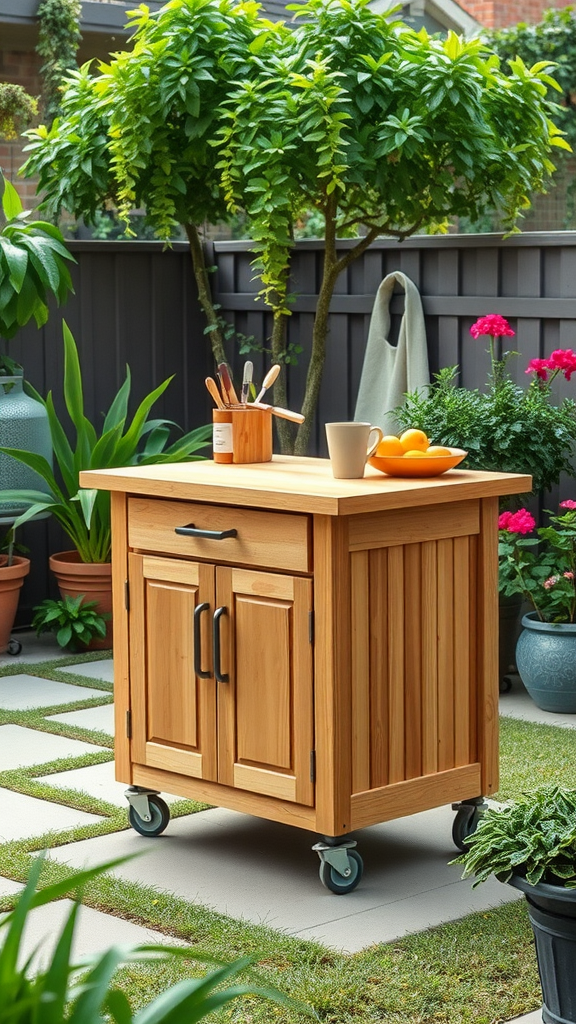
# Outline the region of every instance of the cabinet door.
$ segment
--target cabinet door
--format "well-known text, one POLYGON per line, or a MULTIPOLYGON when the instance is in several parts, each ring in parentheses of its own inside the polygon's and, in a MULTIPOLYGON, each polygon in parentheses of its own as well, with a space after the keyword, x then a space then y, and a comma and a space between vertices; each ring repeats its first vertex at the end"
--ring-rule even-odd
POLYGON ((129 558, 130 588, 130 658, 132 709, 133 762, 202 779, 216 780, 216 713, 215 682, 212 674, 210 624, 214 601, 214 566, 199 563, 132 554, 129 558), (200 634, 199 650, 195 652, 194 633, 194 612, 204 601, 209 607, 197 614, 200 634), (203 671, 210 671, 210 678, 202 678, 195 674, 195 653, 197 666, 203 671))
POLYGON ((314 790, 311 774, 313 743, 313 713, 312 648, 310 632, 310 615, 312 607, 312 582, 308 579, 226 567, 216 567, 216 606, 225 609, 215 626, 220 640, 220 674, 229 679, 218 682, 218 781, 231 786, 304 804, 313 804, 314 790))

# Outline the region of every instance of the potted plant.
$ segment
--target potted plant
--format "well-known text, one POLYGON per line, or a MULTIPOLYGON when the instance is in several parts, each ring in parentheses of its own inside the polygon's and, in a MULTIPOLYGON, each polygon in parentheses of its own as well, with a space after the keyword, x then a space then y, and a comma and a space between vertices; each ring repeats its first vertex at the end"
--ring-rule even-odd
POLYGON ((75 597, 66 596, 59 600, 46 599, 34 608, 32 625, 38 636, 47 632, 54 633, 60 646, 71 651, 102 649, 107 645, 106 630, 106 621, 110 619, 110 614, 100 615, 97 610, 97 602, 85 600, 84 595, 80 594, 75 597))
MULTIPOLYGON (((53 295, 60 304, 73 289, 68 264, 73 258, 66 248, 60 232, 52 223, 31 219, 31 212, 24 210, 16 189, 0 172, 0 191, 3 219, 0 229, 0 338, 3 343, 0 347, 0 445, 30 450, 43 456, 46 461, 51 462, 51 448, 46 411, 42 404, 24 391, 22 367, 8 355, 8 341, 33 318, 40 328, 48 318, 48 296, 53 295)), ((11 489, 40 489, 43 485, 41 478, 29 467, 4 454, 0 454, 0 478, 4 487, 11 489)), ((23 511, 22 504, 1 502, 0 513, 6 517, 23 511)))
MULTIPOLYGON (((556 350, 548 360, 531 360, 525 372, 532 376, 529 387, 523 388, 512 379, 508 370, 508 359, 518 354, 512 351, 499 351, 503 339, 513 337, 515 333, 506 319, 495 313, 478 319, 469 330, 473 338, 489 337, 490 370, 485 391, 456 386, 457 366, 442 368, 427 388, 407 394, 405 404, 394 411, 400 426, 421 428, 437 444, 463 448, 469 453, 461 467, 476 470, 524 473, 532 476, 534 493, 542 493, 558 483, 562 474, 575 476, 574 457, 576 449, 576 403, 568 397, 556 405, 553 400, 552 383, 559 374, 569 380, 576 367, 576 356, 572 350, 556 350)), ((502 681, 513 664, 516 645, 521 629, 521 597, 501 590, 499 672, 502 681)))
POLYGON ((499 519, 499 577, 501 590, 507 597, 519 593, 534 609, 522 618, 523 630, 517 642, 516 663, 523 682, 535 703, 543 710, 576 714, 576 501, 567 500, 560 503, 561 512, 556 516, 549 512, 549 524, 535 531, 535 519, 527 509, 503 512, 499 519))
POLYGON ((30 569, 30 560, 22 555, 15 554, 15 530, 12 526, 0 543, 0 653, 19 653, 21 647, 19 643, 11 641, 10 637, 18 605, 20 589, 30 569))
MULTIPOLYGON (((126 367, 126 379, 111 403, 99 435, 95 427, 84 415, 83 384, 77 348, 69 327, 63 322, 64 372, 63 388, 65 405, 75 433, 75 446, 71 445, 56 412, 51 391, 45 400, 36 395, 47 411, 52 447, 58 470, 58 480, 47 459, 35 453, 11 448, 0 448, 0 452, 10 455, 38 473, 46 485, 47 493, 33 490, 0 491, 0 500, 24 503, 28 508, 14 521, 17 527, 42 512, 49 512, 58 520, 74 545, 73 550, 50 556, 50 566, 57 576, 62 597, 82 595, 98 602, 99 614, 111 613, 111 561, 110 497, 107 492, 79 488, 79 472, 88 468, 98 469, 197 459, 203 457, 193 454, 207 444, 211 436, 211 425, 201 426, 170 443, 172 421, 147 419, 151 408, 167 388, 172 378, 167 379, 143 399, 131 419, 127 416, 131 384, 130 371, 126 367)), ((110 621, 106 635, 110 646, 112 634, 110 621)))
POLYGON ((545 785, 515 801, 485 811, 475 832, 466 840, 468 849, 452 862, 464 865, 463 877, 475 875, 474 887, 494 873, 498 880, 514 886, 525 894, 534 935, 538 965, 543 995, 543 1019, 545 1024, 576 1023, 576 852, 576 791, 555 785, 545 785))

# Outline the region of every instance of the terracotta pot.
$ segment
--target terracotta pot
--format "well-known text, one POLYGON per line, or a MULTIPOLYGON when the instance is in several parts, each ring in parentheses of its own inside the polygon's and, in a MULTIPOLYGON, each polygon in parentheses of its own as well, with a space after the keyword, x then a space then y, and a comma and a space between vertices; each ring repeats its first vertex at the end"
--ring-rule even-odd
MULTIPOLYGON (((84 594, 86 601, 97 601, 96 610, 99 614, 112 613, 112 594, 111 563, 83 563, 77 550, 56 553, 49 558, 49 565, 56 578, 62 599, 66 596, 73 597, 84 594)), ((86 648, 90 650, 111 648, 113 643, 112 619, 106 622, 106 636, 94 638, 86 648)))
POLYGON ((8 648, 11 633, 18 605, 20 590, 23 584, 24 578, 30 571, 30 560, 20 556, 14 556, 12 565, 8 567, 7 556, 0 556, 0 653, 5 652, 8 648))

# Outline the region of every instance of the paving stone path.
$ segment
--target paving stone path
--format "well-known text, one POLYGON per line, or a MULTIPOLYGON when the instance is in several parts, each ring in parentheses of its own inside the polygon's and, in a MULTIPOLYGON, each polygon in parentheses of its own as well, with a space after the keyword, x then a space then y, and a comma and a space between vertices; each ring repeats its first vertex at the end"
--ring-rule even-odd
MULTIPOLYGON (((307 832, 218 808, 174 818, 161 838, 143 838, 130 829, 56 846, 49 857, 77 868, 95 865, 126 854, 145 851, 145 855, 116 868, 118 876, 250 922, 266 924, 291 935, 317 940, 339 951, 354 952, 374 943, 389 941, 522 896, 492 880, 475 890, 460 878, 460 869, 447 863, 455 855, 451 840, 453 812, 447 806, 363 830, 357 836, 365 864, 365 875, 357 891, 339 899, 320 886, 316 858, 310 848, 314 838, 307 832)), ((76 792, 115 808, 126 806, 124 784, 115 782, 110 748, 93 742, 13 724, 0 725, 0 771, 38 766, 37 781, 51 785, 54 794, 50 801, 0 788, 0 842, 29 838, 105 820, 101 815, 58 803, 58 792, 76 792), (85 764, 86 755, 102 754, 100 763, 85 764), (81 765, 70 764, 70 759, 82 759, 81 765), (51 764, 62 758, 62 769, 51 764)), ((109 690, 97 688, 97 683, 113 683, 112 659, 61 667, 59 675, 81 675, 83 683, 46 680, 25 671, 32 663, 59 656, 59 649, 26 634, 22 654, 15 659, 0 655, 0 668, 13 665, 15 673, 0 677, 0 709, 37 712, 55 726, 80 728, 113 737, 113 712, 109 690), (89 701, 93 706, 59 712, 58 707, 89 701)), ((171 942, 166 936, 117 917, 84 906, 80 917, 75 949, 77 955, 100 951, 112 943, 171 942)), ((45 938, 44 958, 66 912, 66 900, 34 910, 28 934, 29 953, 45 938)), ((503 714, 575 728, 576 716, 552 716, 538 710, 519 684, 501 699, 503 714)), ((18 892, 18 883, 0 877, 0 896, 18 892)), ((542 1014, 537 1011, 520 1019, 525 1024, 536 1024, 542 1014)), ((179 798, 164 794, 169 803, 179 798)))

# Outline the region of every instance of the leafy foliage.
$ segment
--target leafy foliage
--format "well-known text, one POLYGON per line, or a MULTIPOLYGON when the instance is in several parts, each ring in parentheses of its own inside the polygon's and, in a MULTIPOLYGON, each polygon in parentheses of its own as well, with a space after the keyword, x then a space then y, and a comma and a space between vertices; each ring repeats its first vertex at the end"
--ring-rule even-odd
MULTIPOLYGON (((546 94, 553 81, 544 62, 530 68, 515 58, 506 73, 481 41, 431 38, 424 29, 418 33, 370 9, 367 0, 314 0, 294 8, 301 20, 294 30, 264 20, 251 1, 235 4, 228 0, 176 0, 152 15, 143 4, 133 15, 133 50, 118 54, 94 76, 86 66, 70 77, 59 122, 30 131, 26 172, 38 174, 48 207, 92 217, 103 200, 112 200, 126 219, 132 206, 144 204, 158 236, 168 239, 176 221, 186 225, 213 348, 221 335, 210 299, 200 245, 191 226, 245 212, 254 246, 262 296, 275 315, 271 345, 275 361, 286 361, 285 326, 289 313, 289 270, 294 220, 304 211, 314 212, 324 221, 325 257, 303 408, 305 421, 299 429, 295 450, 305 452, 320 388, 327 341, 329 308, 337 277, 382 233, 402 239, 419 230, 444 230, 451 215, 477 217, 486 206, 499 206, 511 231, 531 192, 542 190, 554 167, 549 154, 566 143, 550 118, 546 94), (338 258, 336 235, 362 236, 338 258)), ((276 384, 275 401, 286 406, 285 381, 276 384)))
POLYGON ((475 875, 474 887, 494 873, 504 883, 514 874, 522 876, 533 886, 541 882, 576 889, 576 790, 554 785, 546 785, 498 809, 490 808, 482 815, 477 830, 467 840, 468 850, 450 863, 464 864, 464 877, 475 875))
MULTIPOLYGON (((8 340, 33 317, 40 328, 48 318, 48 295, 52 293, 60 304, 73 289, 67 263, 74 260, 66 248, 60 231, 48 222, 29 219, 31 213, 24 210, 16 189, 0 172, 0 183, 2 206, 5 221, 0 231, 0 337, 8 340)), ((6 355, 0 352, 0 375, 13 375, 18 365, 6 355)))
POLYGON ((105 417, 100 437, 93 425, 84 415, 84 390, 77 348, 71 332, 64 321, 63 327, 64 349, 64 370, 63 391, 66 408, 76 434, 76 445, 72 447, 58 418, 51 391, 45 400, 34 391, 35 396, 47 409, 54 454, 60 471, 61 483, 57 480, 44 456, 18 449, 4 448, 0 450, 35 470, 47 484, 48 493, 24 490, 0 490, 1 500, 26 502, 30 507, 15 520, 16 527, 46 509, 53 514, 70 537, 84 562, 104 563, 110 561, 110 496, 108 492, 79 488, 79 473, 84 470, 196 460, 203 457, 192 454, 208 443, 211 433, 210 425, 197 428, 170 444, 172 422, 164 419, 148 420, 150 410, 167 388, 173 377, 168 378, 141 401, 132 418, 128 422, 128 407, 131 385, 130 369, 126 366, 126 379, 113 400, 105 417))
POLYGON ((523 389, 506 375, 486 392, 456 386, 457 367, 446 367, 435 374, 432 382, 424 391, 408 393, 405 405, 394 411, 403 427, 415 427, 424 430, 434 443, 464 448, 469 453, 461 467, 470 469, 531 474, 533 481, 533 492, 548 490, 563 474, 575 475, 573 456, 576 445, 576 402, 566 398, 558 407, 551 403, 550 387, 547 383, 533 380, 527 389, 523 389))
POLYGON ((26 886, 14 911, 5 917, 0 924, 7 931, 0 952, 0 987, 3 997, 0 1007, 0 1024, 60 1024, 64 1019, 70 1024, 101 1024, 105 1019, 120 1024, 195 1024, 236 998, 254 995, 307 1012, 276 989, 254 985, 224 985, 250 965, 251 959, 246 957, 229 964, 218 964, 215 969, 200 978, 183 980, 157 995, 151 1003, 133 1014, 125 993, 114 982, 114 974, 123 963, 149 962, 152 957, 158 966, 175 958, 215 963, 214 959, 191 948, 146 944, 128 949, 112 945, 104 953, 88 956, 78 963, 72 951, 79 904, 75 902, 65 922, 47 967, 30 972, 31 958, 23 960, 22 941, 29 913, 35 908, 82 888, 91 879, 122 862, 125 858, 83 871, 36 891, 42 866, 42 857, 32 864, 26 886))
POLYGON ((67 72, 76 67, 76 53, 81 40, 79 25, 81 10, 80 0, 42 0, 36 13, 39 23, 39 36, 36 51, 44 59, 40 69, 40 74, 43 80, 43 101, 44 115, 50 124, 59 113, 62 92, 67 72))
POLYGON ((0 136, 10 142, 29 127, 37 113, 37 100, 28 94, 21 85, 10 83, 0 83, 0 136))
POLYGON ((98 636, 102 638, 106 635, 106 620, 111 618, 109 613, 100 614, 95 611, 97 601, 84 601, 85 594, 74 597, 66 596, 60 600, 46 599, 34 608, 32 626, 38 635, 47 632, 55 633, 58 644, 62 647, 75 651, 89 644, 92 639, 98 636))
MULTIPOLYGON (((538 529, 536 537, 525 537, 514 529, 514 517, 505 512, 501 519, 510 518, 507 523, 500 522, 499 541, 499 588, 507 596, 520 594, 531 603, 541 621, 567 623, 574 623, 576 616, 576 511, 570 507, 560 515, 549 514, 549 525, 538 529)), ((528 526, 533 528, 535 524, 527 510, 520 510, 519 514, 528 517, 528 526)), ((521 532, 531 532, 525 528, 521 532)))

